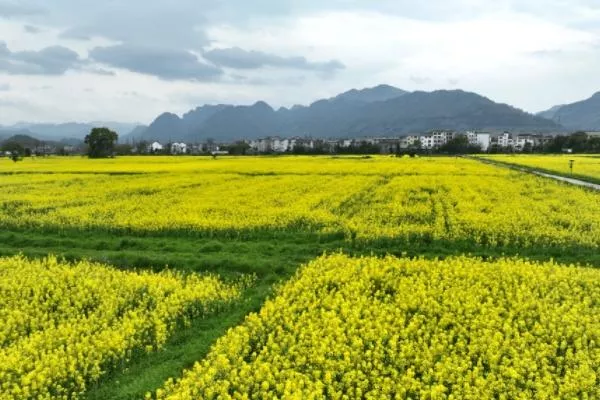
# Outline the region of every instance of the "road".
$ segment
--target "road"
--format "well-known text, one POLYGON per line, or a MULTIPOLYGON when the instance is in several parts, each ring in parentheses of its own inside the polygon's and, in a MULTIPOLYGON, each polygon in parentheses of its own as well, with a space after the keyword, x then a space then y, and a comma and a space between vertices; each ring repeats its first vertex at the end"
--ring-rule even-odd
POLYGON ((517 165, 494 161, 494 160, 480 158, 478 157, 467 157, 475 160, 485 163, 508 168, 552 179, 583 187, 584 187, 600 191, 600 184, 596 184, 578 179, 561 176, 539 171, 534 169, 524 168, 517 165))

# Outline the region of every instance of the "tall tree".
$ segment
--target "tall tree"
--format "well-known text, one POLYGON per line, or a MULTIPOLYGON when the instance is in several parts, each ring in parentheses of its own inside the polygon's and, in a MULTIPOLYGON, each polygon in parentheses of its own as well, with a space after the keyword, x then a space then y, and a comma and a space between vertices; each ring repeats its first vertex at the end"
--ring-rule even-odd
POLYGON ((481 152, 481 146, 478 144, 470 144, 467 135, 457 135, 439 148, 440 152, 452 154, 464 154, 477 153, 481 152))
POLYGON ((90 133, 85 138, 85 142, 88 146, 88 154, 89 158, 104 158, 113 157, 115 153, 115 144, 118 139, 118 134, 110 129, 104 127, 102 128, 93 128, 90 133))

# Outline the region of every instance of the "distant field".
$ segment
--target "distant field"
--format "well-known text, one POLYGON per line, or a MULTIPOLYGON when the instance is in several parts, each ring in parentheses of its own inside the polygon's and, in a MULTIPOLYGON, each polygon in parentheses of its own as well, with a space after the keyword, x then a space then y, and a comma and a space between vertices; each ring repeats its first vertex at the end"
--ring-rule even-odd
MULTIPOLYGON (((542 262, 577 263, 600 268, 600 196, 592 191, 473 160, 453 157, 396 158, 388 157, 281 156, 277 157, 125 157, 108 160, 91 160, 79 157, 27 158, 17 163, 0 158, 0 256, 25 255, 34 263, 52 253, 78 266, 100 261, 109 274, 146 272, 153 277, 165 270, 177 271, 177 279, 207 273, 229 288, 241 280, 250 286, 241 291, 231 307, 220 307, 218 311, 201 317, 191 314, 188 324, 177 324, 164 338, 159 351, 143 351, 148 342, 137 341, 129 357, 111 355, 102 373, 75 375, 65 371, 69 387, 85 388, 85 399, 122 400, 143 397, 146 392, 156 393, 169 377, 180 377, 184 371, 206 356, 217 339, 242 322, 249 313, 258 312, 275 287, 293 277, 298 267, 325 254, 343 253, 349 256, 421 257, 424 261, 469 255, 482 258, 473 264, 486 273, 494 273, 485 263, 509 256, 542 262)), ((134 295, 120 294, 108 278, 106 288, 97 279, 90 298, 106 297, 108 302, 130 301, 133 308, 153 303, 152 296, 141 301, 134 295)), ((48 297, 76 299, 69 286, 49 293, 48 297)), ((18 387, 22 374, 10 373, 11 388, 18 387)), ((172 312, 174 318, 187 315, 184 307, 172 312)), ((415 307, 414 314, 427 315, 428 309, 415 307)), ((23 307, 23 314, 36 318, 32 310, 23 307)), ((534 297, 528 304, 535 308, 540 304, 534 297)), ((5 275, 18 275, 12 267, 5 275)), ((523 281, 526 288, 531 288, 530 281, 523 281)), ((135 275, 122 275, 124 281, 135 275)), ((30 285, 39 285, 33 277, 30 285)), ((568 284, 575 282, 569 274, 568 284)), ((356 263, 348 259, 350 268, 356 263)))
POLYGON ((547 172, 559 174, 565 176, 571 176, 580 178, 590 181, 600 183, 600 155, 570 155, 495 155, 481 156, 490 159, 527 167, 539 169, 547 172), (571 170, 569 166, 569 160, 574 160, 573 169, 573 174, 571 175, 571 170))
POLYGON ((469 241, 489 246, 580 245, 596 247, 600 244, 600 206, 594 194, 537 178, 459 158, 403 158, 377 157, 371 159, 319 157, 261 158, 226 158, 222 159, 157 157, 93 161, 78 158, 70 159, 29 160, 16 165, 5 162, 1 166, 3 198, 0 207, 0 223, 15 229, 38 229, 59 231, 67 229, 130 233, 209 237, 249 237, 304 232, 366 242, 389 240, 411 243, 446 241, 469 241))

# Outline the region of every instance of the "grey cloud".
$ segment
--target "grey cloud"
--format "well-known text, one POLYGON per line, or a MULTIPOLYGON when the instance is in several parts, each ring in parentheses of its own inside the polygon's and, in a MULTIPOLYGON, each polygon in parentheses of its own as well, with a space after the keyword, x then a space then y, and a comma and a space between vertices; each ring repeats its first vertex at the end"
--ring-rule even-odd
POLYGON ((43 7, 39 7, 31 5, 25 4, 21 0, 20 2, 14 1, 0 1, 0 17, 19 17, 37 15, 43 14, 47 11, 43 7))
MULTIPOLYGON (((62 37, 85 39, 95 36, 100 36, 117 41, 139 45, 151 43, 163 47, 175 46, 198 50, 211 43, 205 32, 205 27, 224 24, 241 27, 259 18, 292 18, 320 11, 371 11, 417 19, 438 21, 443 20, 447 21, 474 18, 480 15, 516 10, 548 18, 561 19, 569 15, 577 18, 577 10, 582 7, 598 9, 598 0, 504 0, 496 2, 467 0, 433 0, 415 3, 411 0, 326 0, 257 0, 253 1, 179 0, 174 4, 172 0, 138 0, 95 2, 83 2, 79 0, 52 0, 52 12, 44 15, 44 23, 66 29, 62 37)), ((47 0, 0 0, 0 16, 3 8, 12 15, 38 13, 42 7, 49 7, 47 0)))
POLYGON ((34 34, 40 33, 42 30, 39 28, 35 26, 31 25, 25 25, 23 28, 27 33, 34 34))
POLYGON ((80 62, 78 54, 72 50, 62 46, 55 46, 47 47, 38 51, 25 51, 11 52, 5 42, 0 42, 0 70, 12 74, 35 75, 62 75, 68 70, 77 67, 80 62))
POLYGON ((460 80, 459 79, 451 78, 447 80, 448 84, 453 85, 451 86, 455 86, 459 84, 460 82, 460 80))
MULTIPOLYGON (((133 45, 151 45, 161 47, 183 47, 198 50, 209 43, 203 27, 206 23, 206 13, 210 11, 210 6, 215 0, 178 0, 175 4, 171 1, 163 0, 146 1, 136 0, 120 2, 116 1, 106 2, 99 2, 88 5, 84 8, 77 5, 76 17, 67 11, 61 17, 60 25, 68 27, 60 36, 64 38, 84 40, 94 37, 101 37, 133 45)), ((69 1, 61 0, 66 5, 69 1)))
POLYGON ((116 76, 117 74, 113 71, 102 68, 91 67, 87 67, 83 69, 83 70, 90 73, 103 76, 116 76))
POLYGON ((275 67, 314 71, 325 73, 333 73, 346 67, 339 60, 333 60, 326 62, 313 62, 309 61, 304 57, 283 57, 258 51, 249 51, 236 47, 231 48, 215 49, 208 51, 203 54, 204 58, 219 66, 237 69, 257 69, 263 67, 275 67))
POLYGON ((3 91, 9 91, 11 87, 8 83, 0 83, 0 92, 3 91))
POLYGON ((91 35, 82 31, 75 29, 71 28, 62 32, 59 36, 62 39, 68 39, 77 40, 88 41, 92 39, 91 35))
POLYGON ((95 61, 110 66, 148 75, 155 76, 165 80, 186 80, 209 81, 218 79, 222 74, 222 70, 214 66, 201 63, 196 55, 185 50, 129 45, 116 45, 105 47, 96 47, 90 51, 90 58, 95 61))
POLYGON ((501 11, 504 4, 492 5, 488 2, 483 1, 475 2, 471 0, 433 0, 418 2, 411 0, 331 0, 327 1, 317 0, 307 0, 303 1, 291 0, 257 0, 250 2, 222 2, 215 15, 229 21, 241 23, 247 20, 249 16, 295 16, 301 14, 308 14, 318 11, 339 11, 378 12, 390 15, 394 15, 423 20, 454 20, 471 17, 488 11, 491 9, 501 11))

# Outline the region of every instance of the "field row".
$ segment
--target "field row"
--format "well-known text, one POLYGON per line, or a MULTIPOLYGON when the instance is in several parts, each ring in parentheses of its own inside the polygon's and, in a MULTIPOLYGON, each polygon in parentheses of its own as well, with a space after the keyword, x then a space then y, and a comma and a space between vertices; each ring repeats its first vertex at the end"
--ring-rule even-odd
MULTIPOLYGON (((250 314, 242 324, 229 330, 195 366, 146 397, 160 399, 343 399, 347 398, 498 399, 540 399, 597 398, 600 394, 600 320, 600 270, 510 258, 488 262, 464 256, 438 260, 398 258, 351 258, 341 253, 317 258, 300 269, 257 314, 250 314)), ((19 256, 0 259, 0 316, 5 323, 0 332, 0 398, 83 399, 89 386, 108 371, 122 369, 135 354, 156 351, 177 327, 217 311, 240 296, 241 284, 227 285, 213 277, 187 276, 166 272, 159 274, 123 272, 88 262, 69 264, 50 258, 36 262, 19 256)))
POLYGON ((17 256, 10 258, 0 258, 0 358, 0 399, 74 399, 82 396, 91 383, 97 382, 107 371, 122 368, 133 355, 158 350, 177 328, 189 324, 191 320, 214 314, 240 297, 243 284, 227 284, 212 276, 184 275, 167 271, 158 274, 125 272, 84 261, 73 264, 61 262, 52 257, 36 261, 17 256))
POLYGON ((351 258, 338 254, 319 258, 301 269, 258 314, 251 314, 243 324, 231 330, 217 342, 205 360, 198 363, 179 380, 171 380, 155 393, 148 393, 147 398, 179 400, 210 399, 566 399, 600 397, 600 319, 600 270, 548 263, 538 264, 518 259, 503 259, 491 262, 465 257, 436 260, 396 258, 351 258))
MULTIPOLYGON (((62 161, 44 160, 38 161, 44 168, 23 163, 23 169, 32 173, 2 176, 2 199, 0 203, 0 223, 15 229, 85 230, 94 229, 142 234, 237 237, 258 236, 280 232, 309 232, 321 235, 335 235, 351 241, 393 240, 408 243, 427 243, 438 241, 475 243, 488 246, 580 246, 594 249, 600 246, 600 199, 596 193, 466 159, 450 158, 403 159, 378 157, 367 159, 349 159, 294 157, 283 161, 271 158, 241 159, 189 159, 168 163, 160 158, 150 158, 148 163, 140 161, 130 170, 144 173, 128 175, 72 173, 82 167, 73 162, 69 173, 62 161)), ((127 159, 113 167, 122 171, 129 168, 127 159)))

